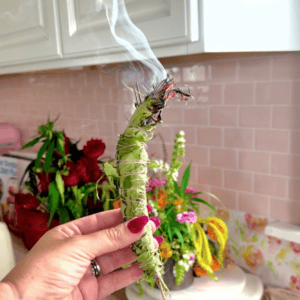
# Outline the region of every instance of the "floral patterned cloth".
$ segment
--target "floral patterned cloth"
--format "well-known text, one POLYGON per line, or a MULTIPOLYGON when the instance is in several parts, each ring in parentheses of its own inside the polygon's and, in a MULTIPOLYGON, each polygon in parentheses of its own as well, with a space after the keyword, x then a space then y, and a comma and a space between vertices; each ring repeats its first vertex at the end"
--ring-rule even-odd
POLYGON ((238 211, 223 209, 217 209, 216 213, 206 210, 201 210, 201 218, 212 216, 218 217, 225 221, 229 232, 229 237, 228 242, 231 256, 234 260, 236 264, 244 268, 250 272, 260 277, 264 284, 276 287, 299 292, 300 298, 300 244, 277 239, 264 234, 264 229, 267 224, 276 220, 264 218, 246 213, 238 211))

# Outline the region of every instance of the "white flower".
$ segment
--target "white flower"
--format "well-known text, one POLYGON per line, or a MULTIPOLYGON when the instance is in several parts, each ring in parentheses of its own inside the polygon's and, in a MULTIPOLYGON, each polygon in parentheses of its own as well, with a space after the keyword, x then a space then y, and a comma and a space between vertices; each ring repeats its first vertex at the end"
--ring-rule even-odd
POLYGON ((185 143, 186 141, 184 137, 181 137, 177 139, 177 142, 180 142, 185 143))
POLYGON ((158 213, 156 209, 153 209, 152 212, 154 215, 155 216, 157 217, 158 215, 158 213))
POLYGON ((183 261, 181 260, 179 260, 178 265, 184 265, 183 261))
POLYGON ((180 135, 184 136, 185 134, 185 132, 181 130, 179 133, 180 135))
POLYGON ((189 257, 189 255, 188 254, 184 254, 183 256, 182 254, 182 257, 188 259, 189 257))

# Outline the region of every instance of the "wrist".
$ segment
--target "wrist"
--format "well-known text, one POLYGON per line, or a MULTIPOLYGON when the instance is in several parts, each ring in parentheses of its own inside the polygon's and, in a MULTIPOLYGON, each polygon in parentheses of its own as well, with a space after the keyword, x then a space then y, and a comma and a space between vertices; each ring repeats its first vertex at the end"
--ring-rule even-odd
POLYGON ((19 299, 17 290, 16 289, 12 283, 8 282, 0 282, 0 299, 13 300, 17 300, 19 299))

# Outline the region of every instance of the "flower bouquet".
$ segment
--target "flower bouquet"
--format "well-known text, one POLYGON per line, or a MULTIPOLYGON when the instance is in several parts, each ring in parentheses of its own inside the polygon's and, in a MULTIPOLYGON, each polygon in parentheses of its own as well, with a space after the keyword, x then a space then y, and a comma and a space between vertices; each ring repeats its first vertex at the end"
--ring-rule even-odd
MULTIPOLYGON (((23 146, 23 149, 34 146, 38 143, 42 143, 37 155, 37 158, 30 163, 25 172, 20 184, 21 185, 27 173, 29 178, 25 183, 25 187, 29 193, 18 193, 15 198, 15 206, 17 221, 17 229, 19 233, 28 232, 29 229, 41 232, 37 236, 39 237, 53 226, 63 223, 103 210, 102 204, 99 200, 99 194, 101 194, 100 184, 104 182, 106 178, 101 169, 101 162, 98 158, 104 153, 105 145, 100 139, 90 139, 80 151, 76 143, 72 143, 63 131, 57 131, 53 129, 55 121, 49 121, 44 125, 38 127, 38 137, 23 146), (54 218, 56 222, 51 222, 54 218)), ((28 248, 35 242, 30 242, 28 248)))
MULTIPOLYGON (((178 157, 184 157, 185 153, 185 145, 184 132, 180 131, 177 135, 174 143, 171 164, 156 160, 152 157, 148 166, 149 172, 152 173, 147 186, 148 210, 150 218, 156 224, 157 228, 154 236, 162 236, 164 239, 159 241, 160 255, 166 267, 169 260, 172 260, 173 269, 171 273, 165 268, 165 276, 172 276, 171 281, 164 278, 165 282, 174 282, 168 289, 178 289, 175 285, 180 286, 188 272, 194 272, 195 276, 208 275, 214 280, 217 280, 213 272, 222 266, 225 255, 225 247, 228 236, 226 225, 221 219, 212 217, 208 218, 199 218, 199 208, 198 203, 203 203, 215 212, 215 207, 199 197, 204 192, 198 192, 193 189, 188 187, 191 163, 188 166, 184 172, 179 186, 178 181, 178 172, 182 165, 178 157)), ((141 279, 138 283, 141 296, 143 293, 141 279)), ((155 288, 155 281, 150 279, 148 283, 155 288)), ((209 193, 208 194, 219 201, 217 197, 209 193)))

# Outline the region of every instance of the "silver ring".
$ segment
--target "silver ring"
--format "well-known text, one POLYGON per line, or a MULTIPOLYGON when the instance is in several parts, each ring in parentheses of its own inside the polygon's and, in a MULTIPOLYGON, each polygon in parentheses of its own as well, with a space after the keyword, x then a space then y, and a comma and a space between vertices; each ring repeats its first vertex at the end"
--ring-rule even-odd
POLYGON ((92 274, 97 278, 101 275, 101 269, 98 263, 94 260, 91 261, 92 270, 92 274))

